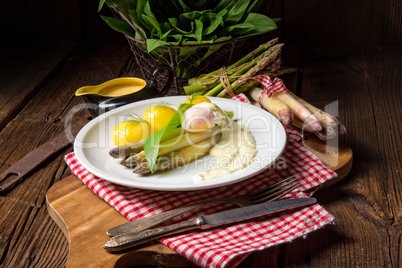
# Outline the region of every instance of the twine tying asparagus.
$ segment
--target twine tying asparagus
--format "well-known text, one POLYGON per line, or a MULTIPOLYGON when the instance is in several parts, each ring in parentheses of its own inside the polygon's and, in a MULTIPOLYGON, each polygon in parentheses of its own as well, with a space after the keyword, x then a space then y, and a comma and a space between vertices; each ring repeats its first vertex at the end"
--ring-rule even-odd
POLYGON ((236 95, 231 85, 231 81, 232 82, 236 79, 242 77, 238 75, 233 75, 235 74, 245 66, 245 63, 238 66, 229 70, 225 67, 221 67, 218 71, 218 75, 208 74, 204 74, 195 79, 197 80, 196 81, 199 85, 208 87, 214 84, 222 86, 224 92, 228 94, 230 97, 234 97, 236 95), (218 84, 218 80, 220 83, 218 84))
POLYGON ((230 84, 229 78, 226 73, 227 73, 225 68, 224 67, 220 69, 220 81, 223 87, 228 93, 231 97, 234 97, 235 95, 232 88, 230 84))

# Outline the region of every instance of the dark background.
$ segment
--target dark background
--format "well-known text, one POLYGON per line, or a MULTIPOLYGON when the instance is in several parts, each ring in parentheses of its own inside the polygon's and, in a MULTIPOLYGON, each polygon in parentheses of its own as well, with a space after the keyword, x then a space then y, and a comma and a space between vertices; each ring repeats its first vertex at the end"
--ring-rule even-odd
MULTIPOLYGON (((299 47, 308 46, 351 47, 393 47, 402 45, 402 1, 392 0, 343 0, 339 1, 329 0, 274 0, 267 8, 271 17, 280 17, 284 19, 280 24, 280 28, 274 32, 274 36, 281 36, 283 41, 290 45, 295 45, 299 47)), ((25 0, 21 1, 3 1, 0 22, 0 42, 19 41, 59 41, 94 42, 118 42, 125 41, 122 35, 111 30, 102 20, 97 12, 98 0, 44 0, 30 1, 25 0)), ((110 15, 107 7, 100 12, 104 15, 110 15)))

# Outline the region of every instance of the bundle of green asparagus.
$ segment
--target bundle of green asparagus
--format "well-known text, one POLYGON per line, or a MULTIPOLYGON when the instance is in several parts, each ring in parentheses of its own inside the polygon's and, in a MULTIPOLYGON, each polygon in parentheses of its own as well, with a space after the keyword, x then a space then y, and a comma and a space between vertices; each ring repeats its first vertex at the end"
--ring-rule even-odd
POLYGON ((184 89, 187 95, 198 94, 208 96, 227 97, 244 92, 255 86, 257 83, 238 83, 239 79, 251 77, 263 72, 272 76, 275 76, 288 73, 295 71, 295 68, 285 68, 281 67, 281 50, 284 44, 278 44, 278 37, 262 45, 239 60, 226 68, 223 68, 201 76, 197 78, 193 78, 188 81, 188 86, 185 86, 184 89))

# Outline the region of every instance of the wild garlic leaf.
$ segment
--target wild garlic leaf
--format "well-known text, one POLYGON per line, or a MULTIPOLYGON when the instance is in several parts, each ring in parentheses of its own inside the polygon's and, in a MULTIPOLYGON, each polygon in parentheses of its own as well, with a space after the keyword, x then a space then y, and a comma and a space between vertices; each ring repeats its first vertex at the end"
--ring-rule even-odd
POLYGON ((258 13, 262 11, 267 5, 269 0, 254 0, 249 6, 246 12, 247 13, 258 13))
POLYGON ((210 34, 214 32, 219 26, 223 24, 223 17, 220 15, 213 13, 205 13, 207 14, 203 14, 200 18, 200 21, 203 23, 204 27, 202 34, 205 36, 210 34))
POLYGON ((184 13, 192 11, 191 10, 191 9, 185 2, 181 0, 177 0, 177 1, 182 9, 182 10, 184 13))
POLYGON ((167 38, 169 35, 173 30, 174 29, 171 29, 163 33, 162 34, 160 37, 161 40, 166 41, 167 41, 167 38))
POLYGON ((178 21, 177 20, 177 25, 173 25, 176 30, 180 33, 183 34, 191 34, 194 30, 194 23, 192 20, 188 25, 184 25, 182 24, 178 21), (180 25, 180 29, 179 27, 180 25))
POLYGON ((98 12, 102 9, 104 4, 105 4, 106 0, 100 0, 99 3, 98 8, 98 12))
MULTIPOLYGON (((224 45, 215 45, 213 46, 209 46, 207 51, 200 60, 201 61, 206 59, 220 49, 224 45)), ((220 38, 216 38, 216 36, 213 38, 216 43, 227 41, 231 39, 233 37, 229 36, 225 36, 220 38)))
MULTIPOLYGON (((129 10, 129 17, 131 20, 131 21, 133 24, 137 29, 145 38, 148 36, 149 36, 149 31, 145 28, 144 30, 143 23, 139 19, 136 14, 136 10, 129 10), (148 35, 147 33, 148 31, 148 35)), ((141 40, 141 38, 137 38, 138 34, 136 34, 136 39, 141 40)))
POLYGON ((143 144, 145 154, 147 159, 148 165, 152 173, 159 151, 160 141, 165 132, 170 130, 175 129, 181 126, 181 117, 184 112, 188 109, 194 105, 192 104, 181 104, 165 127, 147 137, 144 141, 144 146, 143 144))
POLYGON ((202 41, 203 23, 199 20, 194 20, 196 26, 194 32, 189 34, 185 34, 186 37, 191 37, 196 39, 198 43, 202 41))
POLYGON ((147 44, 147 51, 150 52, 151 52, 157 48, 161 46, 168 45, 170 45, 170 43, 159 39, 147 39, 146 46, 147 44))
POLYGON ((251 35, 264 33, 270 31, 275 30, 277 27, 276 23, 270 18, 262 14, 256 13, 251 13, 247 15, 245 21, 244 19, 244 23, 249 23, 255 26, 255 30, 251 33, 251 35))
POLYGON ((142 14, 146 13, 144 11, 146 3, 149 1, 147 0, 137 0, 136 7, 135 6, 136 16, 137 18, 140 23, 139 24, 145 27, 148 32, 150 32, 150 30, 148 26, 147 28, 147 24, 144 20, 143 21, 142 14))
POLYGON ((171 39, 175 40, 176 41, 172 41, 170 42, 174 43, 176 42, 177 44, 181 42, 183 37, 183 35, 179 34, 174 34, 170 35, 171 39))
MULTIPOLYGON (((222 16, 223 17, 229 12, 225 9, 223 9, 221 10, 216 14, 222 16)), ((223 23, 222 26, 224 26, 223 23)))
POLYGON ((205 10, 203 11, 193 11, 181 14, 179 17, 180 22, 183 23, 188 23, 190 21, 194 21, 195 19, 199 19, 202 15, 206 13, 211 12, 210 10, 205 10))
POLYGON ((238 30, 242 30, 247 33, 252 31, 256 28, 255 27, 253 24, 246 22, 238 24, 229 26, 222 29, 219 33, 219 35, 224 36, 228 34, 236 34, 231 32, 238 30))
POLYGON ((136 32, 135 31, 125 20, 121 19, 103 16, 100 17, 112 28, 112 29, 116 31, 124 34, 130 36, 134 37, 136 32))
POLYGON ((223 1, 219 1, 218 5, 215 7, 214 12, 215 13, 219 12, 219 11, 224 9, 229 10, 236 4, 237 0, 221 0, 223 1))
POLYGON ((127 17, 129 16, 128 14, 128 10, 134 9, 136 5, 136 1, 126 0, 106 0, 106 2, 108 5, 112 5, 115 7, 122 13, 127 17))
POLYGON ((158 34, 156 35, 160 36, 161 34, 161 30, 160 26, 158 22, 155 18, 148 16, 144 14, 143 13, 142 17, 144 20, 151 24, 153 28, 151 31, 152 33, 152 30, 155 32, 155 29, 158 34))
POLYGON ((196 0, 198 1, 194 1, 193 4, 195 5, 194 8, 198 9, 196 10, 201 10, 205 9, 205 5, 207 4, 209 0, 196 0))
MULTIPOLYGON (((196 52, 199 48, 195 46, 193 47, 181 47, 179 50, 179 56, 181 57, 185 57, 191 54, 196 52)), ((189 41, 185 41, 186 45, 192 45, 187 42, 189 41)))
MULTIPOLYGON (((180 4, 178 0, 172 0, 171 2, 175 8, 178 12, 179 14, 184 13, 183 9, 180 4)), ((165 1, 167 0, 163 0, 161 1, 165 1)), ((170 14, 168 15, 172 15, 174 14, 170 14)), ((163 4, 162 2, 161 4, 163 4)))
POLYGON ((179 19, 175 17, 171 17, 173 18, 169 18, 168 20, 170 24, 174 27, 177 27, 179 24, 179 19))
POLYGON ((238 0, 236 3, 229 11, 225 16, 225 23, 228 24, 235 24, 239 22, 245 13, 249 3, 250 3, 250 0, 238 0))
POLYGON ((151 9, 149 1, 147 1, 144 7, 144 13, 146 14, 142 14, 142 18, 146 21, 151 24, 153 28, 157 29, 158 36, 162 35, 161 34, 161 29, 159 23, 157 19, 153 13, 151 9))

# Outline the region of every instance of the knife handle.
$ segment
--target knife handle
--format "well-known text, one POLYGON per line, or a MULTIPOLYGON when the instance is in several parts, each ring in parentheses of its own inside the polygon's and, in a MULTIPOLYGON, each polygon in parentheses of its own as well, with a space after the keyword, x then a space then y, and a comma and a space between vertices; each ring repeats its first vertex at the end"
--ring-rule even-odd
POLYGON ((206 204, 218 202, 223 199, 218 198, 216 199, 211 199, 199 202, 183 207, 163 212, 162 213, 138 219, 112 228, 107 231, 107 234, 111 236, 116 236, 128 233, 139 232, 147 229, 165 221, 174 217, 181 214, 201 206, 206 204))
POLYGON ((125 234, 113 237, 106 241, 103 247, 108 250, 113 251, 123 250, 132 247, 154 240, 161 237, 190 230, 195 229, 201 228, 201 225, 205 223, 199 217, 190 220, 167 226, 150 229, 139 232, 125 234))

